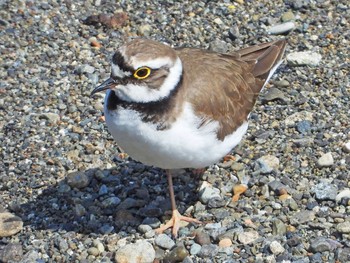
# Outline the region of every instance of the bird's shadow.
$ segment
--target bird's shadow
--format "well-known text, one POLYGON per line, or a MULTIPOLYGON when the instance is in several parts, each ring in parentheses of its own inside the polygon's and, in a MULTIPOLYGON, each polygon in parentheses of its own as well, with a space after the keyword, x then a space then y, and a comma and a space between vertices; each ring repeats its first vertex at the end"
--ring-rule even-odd
MULTIPOLYGON (((146 219, 150 223, 164 222, 164 216, 168 215, 167 211, 172 210, 168 193, 167 178, 164 171, 129 160, 117 163, 115 167, 103 170, 95 168, 73 174, 69 174, 55 185, 40 186, 32 191, 37 191, 36 198, 13 209, 21 217, 25 224, 36 230, 69 231, 85 234, 95 233, 100 234, 114 233, 119 231, 132 232, 146 219), (71 187, 67 179, 72 176, 72 180, 76 179, 79 187, 71 187)), ((178 210, 183 213, 189 207, 195 203, 198 198, 197 189, 199 180, 189 171, 174 177, 174 187, 178 210)))

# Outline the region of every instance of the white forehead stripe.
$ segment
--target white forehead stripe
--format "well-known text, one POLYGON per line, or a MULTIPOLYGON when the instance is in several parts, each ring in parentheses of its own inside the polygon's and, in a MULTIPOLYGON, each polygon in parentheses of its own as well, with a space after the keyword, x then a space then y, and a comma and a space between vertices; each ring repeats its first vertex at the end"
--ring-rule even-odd
POLYGON ((119 66, 113 63, 112 63, 111 67, 112 75, 113 76, 120 78, 127 77, 125 76, 129 76, 132 74, 129 72, 123 71, 119 66))
POLYGON ((135 69, 145 66, 155 69, 160 68, 164 66, 172 67, 175 61, 174 61, 168 57, 159 57, 161 58, 157 58, 145 61, 141 61, 137 60, 134 58, 132 58, 131 63, 132 67, 136 68, 135 69))

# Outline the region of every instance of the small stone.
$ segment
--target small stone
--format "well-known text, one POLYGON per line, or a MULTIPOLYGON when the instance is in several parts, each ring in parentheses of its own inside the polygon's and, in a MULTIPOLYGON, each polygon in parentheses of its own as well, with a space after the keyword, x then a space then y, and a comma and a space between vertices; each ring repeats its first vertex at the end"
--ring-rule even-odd
POLYGON ((227 238, 223 238, 225 239, 220 240, 219 245, 220 248, 224 248, 229 247, 233 244, 232 243, 231 239, 227 238))
POLYGON ((84 188, 88 186, 91 180, 89 176, 87 176, 84 172, 78 171, 77 172, 73 172, 68 174, 66 178, 66 181, 69 186, 73 188, 77 188, 80 189, 84 188))
POLYGON ((94 67, 86 64, 83 65, 79 67, 81 68, 78 68, 78 74, 90 73, 90 74, 94 73, 95 69, 94 67))
POLYGON ((209 243, 211 243, 209 234, 206 232, 202 231, 198 231, 196 234, 195 238, 195 242, 201 245, 211 244, 209 243))
POLYGON ((313 113, 311 112, 303 111, 299 111, 301 112, 297 112, 289 116, 285 119, 285 125, 289 127, 296 126, 294 125, 300 121, 304 120, 308 120, 308 121, 312 122, 313 118, 313 113))
POLYGON ((216 256, 219 251, 219 247, 217 245, 211 244, 207 244, 202 246, 200 252, 199 250, 198 256, 204 258, 212 258, 216 256))
POLYGON ((141 25, 138 29, 138 31, 141 36, 145 36, 148 37, 150 36, 152 31, 152 27, 151 26, 147 24, 145 24, 141 25))
POLYGON ((21 218, 8 212, 2 212, 4 213, 0 213, 0 237, 6 237, 11 236, 19 232, 23 229, 23 222, 21 218))
POLYGON ((342 150, 346 153, 350 153, 350 141, 346 143, 345 143, 342 148, 342 150))
POLYGON ((153 229, 152 228, 152 227, 148 225, 142 224, 138 226, 138 230, 142 233, 144 234, 145 233, 153 229))
POLYGON ((105 249, 104 245, 100 242, 99 242, 94 246, 98 249, 99 253, 103 253, 105 250, 105 249))
POLYGON ((330 200, 334 201, 336 200, 338 188, 337 187, 334 183, 332 183, 327 180, 324 180, 320 182, 320 183, 316 185, 311 189, 315 194, 316 199, 319 200, 323 201, 324 200, 330 200))
POLYGON ((76 204, 74 208, 75 215, 79 217, 80 217, 86 214, 86 210, 84 206, 80 204, 76 204))
POLYGON ((301 120, 303 121, 298 122, 296 127, 297 131, 301 133, 301 134, 305 134, 309 132, 311 129, 311 122, 307 120, 301 120))
POLYGON ((100 253, 100 251, 95 247, 90 247, 87 251, 88 254, 91 255, 95 256, 95 257, 99 255, 100 253))
POLYGON ((275 219, 272 223, 272 231, 273 235, 283 235, 287 232, 287 228, 283 221, 282 221, 279 219, 275 219))
POLYGON ((278 242, 277 241, 273 241, 269 246, 269 247, 271 251, 274 255, 282 254, 285 250, 283 246, 278 242))
POLYGON ((172 249, 170 248, 174 247, 175 243, 168 235, 164 234, 159 234, 155 239, 155 244, 162 248, 167 249, 172 249))
POLYGON ((320 167, 328 167, 333 165, 334 164, 334 160, 331 152, 327 152, 329 153, 324 154, 318 159, 317 164, 320 167))
POLYGON ((164 263, 180 262, 184 262, 183 261, 189 254, 185 247, 181 245, 176 247, 164 258, 164 263))
POLYGON ((340 223, 336 226, 337 231, 338 231, 343 234, 349 234, 350 232, 350 222, 348 221, 344 221, 346 222, 340 223))
POLYGON ((259 237, 259 236, 258 232, 254 231, 250 231, 248 232, 239 233, 238 236, 238 240, 243 244, 249 244, 255 242, 259 237))
POLYGON ((132 244, 128 244, 122 247, 117 250, 115 255, 115 259, 117 263, 135 262, 142 263, 148 263, 152 262, 155 258, 155 251, 152 245, 146 241, 139 241, 139 242, 132 244))
POLYGON ((199 194, 199 198, 202 203, 206 204, 211 199, 218 198, 216 199, 221 199, 220 192, 221 191, 217 188, 212 187, 208 182, 203 182, 200 188, 199 194))
POLYGON ((344 189, 338 193, 336 197, 336 200, 338 203, 342 201, 342 199, 350 199, 350 189, 344 189))
POLYGON ((262 100, 267 102, 271 101, 280 100, 284 102, 286 102, 286 95, 282 91, 277 88, 269 88, 265 94, 263 96, 262 100))
POLYGON ((268 30, 268 33, 274 35, 278 35, 286 33, 294 29, 295 27, 295 26, 294 22, 288 22, 284 23, 271 26, 268 30))
POLYGON ((344 247, 342 248, 338 248, 336 252, 336 258, 338 262, 350 262, 350 247, 344 247))
POLYGON ((330 251, 331 249, 332 248, 330 243, 323 237, 318 237, 313 240, 311 240, 310 244, 310 248, 311 252, 318 253, 316 252, 321 252, 321 253, 326 251, 330 251))
POLYGON ((281 18, 282 22, 286 22, 291 21, 295 19, 295 17, 292 11, 288 11, 288 12, 283 13, 281 18))
POLYGON ((55 124, 59 122, 60 120, 60 115, 55 113, 47 112, 49 113, 44 113, 40 115, 40 119, 41 118, 49 120, 49 122, 55 124))
POLYGON ((102 201, 102 206, 105 208, 110 207, 114 207, 120 204, 121 202, 121 201, 118 197, 112 196, 114 197, 109 197, 102 201))
POLYGON ((223 53, 227 53, 228 49, 229 51, 229 47, 228 45, 225 41, 219 40, 217 39, 210 43, 210 49, 216 52, 223 53))
POLYGON ((18 262, 22 260, 23 256, 23 252, 22 245, 18 244, 10 243, 0 249, 0 262, 5 262, 3 263, 10 262, 18 262))
POLYGON ((291 217, 290 221, 292 225, 296 225, 303 224, 310 222, 312 222, 315 218, 315 214, 313 211, 303 210, 296 213, 291 217))
POLYGON ((267 174, 272 172, 273 171, 277 171, 279 167, 279 159, 276 157, 272 155, 267 155, 260 157, 257 161, 258 165, 260 166, 259 171, 263 174, 267 174))
POLYGON ((218 17, 214 19, 214 22, 219 25, 222 25, 223 23, 223 21, 218 17))
POLYGON ((314 52, 307 51, 303 52, 297 52, 289 53, 286 58, 289 65, 294 66, 305 66, 303 65, 312 66, 318 66, 321 61, 322 57, 321 54, 314 52))
POLYGON ((201 249, 201 245, 200 245, 196 243, 192 244, 192 245, 190 249, 190 253, 191 255, 195 255, 198 254, 201 249))

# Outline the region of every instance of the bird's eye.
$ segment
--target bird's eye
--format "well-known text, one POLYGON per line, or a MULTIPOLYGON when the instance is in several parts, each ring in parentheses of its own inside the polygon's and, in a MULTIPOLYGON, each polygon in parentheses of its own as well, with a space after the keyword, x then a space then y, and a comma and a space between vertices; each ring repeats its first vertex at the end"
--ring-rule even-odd
POLYGON ((147 67, 142 67, 138 68, 134 73, 133 76, 137 79, 141 80, 146 78, 150 75, 151 71, 151 69, 147 67))

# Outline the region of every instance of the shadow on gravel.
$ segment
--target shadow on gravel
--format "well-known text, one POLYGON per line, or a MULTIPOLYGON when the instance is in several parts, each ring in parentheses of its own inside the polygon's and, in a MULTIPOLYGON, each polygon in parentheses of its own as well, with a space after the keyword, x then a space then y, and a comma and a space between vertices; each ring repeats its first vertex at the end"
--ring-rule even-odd
MULTIPOLYGON (((65 179, 47 188, 32 189, 39 193, 35 200, 21 205, 16 212, 26 224, 37 230, 45 230, 58 231, 62 230, 88 234, 92 233, 101 234, 116 233, 120 231, 133 232, 142 222, 156 225, 170 217, 170 202, 166 176, 162 170, 146 166, 140 163, 131 161, 119 163, 112 169, 101 170, 97 168, 84 171, 67 174, 65 179)), ((184 172, 174 177, 174 186, 178 209, 182 213, 199 199, 197 189, 199 182, 191 172, 184 172)))

